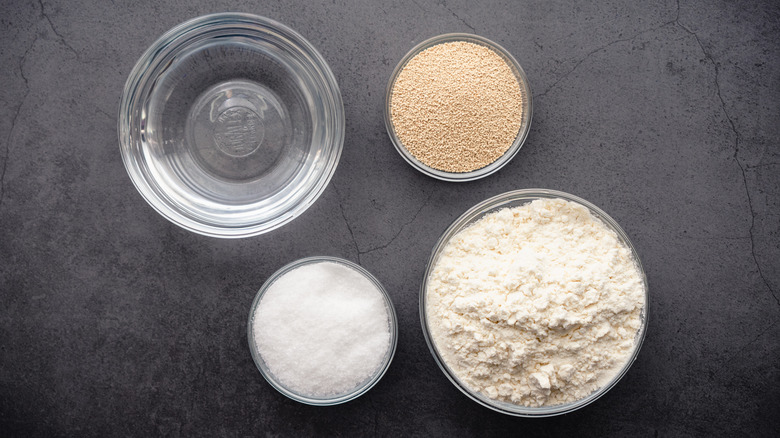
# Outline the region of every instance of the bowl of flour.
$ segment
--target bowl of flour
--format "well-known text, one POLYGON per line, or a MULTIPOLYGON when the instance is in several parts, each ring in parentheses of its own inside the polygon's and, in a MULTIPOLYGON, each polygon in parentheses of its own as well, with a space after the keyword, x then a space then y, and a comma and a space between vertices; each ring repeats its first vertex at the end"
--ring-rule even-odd
POLYGON ((647 329, 648 285, 638 254, 625 233, 615 221, 593 204, 569 194, 552 190, 530 189, 505 193, 484 201, 467 211, 446 230, 435 246, 427 267, 421 290, 420 309, 423 331, 432 354, 447 378, 459 389, 478 403, 500 412, 516 416, 539 417, 568 413, 595 401, 619 381, 637 357, 647 329))

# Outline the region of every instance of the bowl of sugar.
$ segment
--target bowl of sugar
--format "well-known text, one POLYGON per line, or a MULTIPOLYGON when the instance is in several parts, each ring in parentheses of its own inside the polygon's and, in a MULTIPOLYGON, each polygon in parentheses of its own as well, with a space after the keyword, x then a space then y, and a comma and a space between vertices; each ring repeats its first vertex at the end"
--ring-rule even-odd
POLYGON ((285 396, 305 404, 320 406, 336 405, 352 400, 367 392, 380 380, 387 370, 395 353, 398 335, 396 314, 390 297, 377 279, 362 267, 347 260, 331 257, 318 256, 301 259, 280 268, 262 285, 252 304, 248 321, 248 343, 253 360, 261 374, 269 384, 285 396))

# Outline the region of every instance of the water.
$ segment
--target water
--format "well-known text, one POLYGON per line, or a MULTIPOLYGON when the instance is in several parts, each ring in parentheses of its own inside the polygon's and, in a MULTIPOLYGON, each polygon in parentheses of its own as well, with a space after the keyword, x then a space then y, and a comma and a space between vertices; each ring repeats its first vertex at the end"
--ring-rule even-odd
POLYGON ((234 38, 195 45, 179 55, 168 65, 150 93, 147 132, 148 152, 153 159, 150 163, 161 180, 169 182, 173 199, 185 205, 193 204, 193 209, 245 208, 249 204, 267 204, 272 209, 281 192, 293 190, 297 184, 304 182, 317 160, 306 159, 319 152, 321 133, 317 131, 314 121, 322 110, 314 81, 302 64, 293 59, 286 59, 271 50, 234 38))
POLYGON ((294 31, 279 23, 249 14, 221 13, 197 18, 176 27, 157 40, 136 63, 126 83, 120 108, 119 132, 123 161, 136 188, 157 211, 172 222, 194 232, 217 237, 244 237, 264 233, 285 224, 306 210, 320 195, 328 183, 339 160, 344 140, 344 112, 338 86, 326 62, 306 40, 294 31))

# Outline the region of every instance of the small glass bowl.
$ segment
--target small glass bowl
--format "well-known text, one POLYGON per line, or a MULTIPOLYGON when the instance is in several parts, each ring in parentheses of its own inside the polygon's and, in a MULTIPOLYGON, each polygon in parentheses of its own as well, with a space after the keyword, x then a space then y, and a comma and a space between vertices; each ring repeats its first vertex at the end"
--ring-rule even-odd
POLYGON ((510 415, 524 417, 546 417, 569 413, 590 404, 603 395, 617 383, 626 373, 636 359, 640 350, 647 331, 649 294, 646 276, 637 252, 626 234, 615 221, 599 208, 584 199, 559 191, 544 189, 527 189, 507 192, 488 199, 476 205, 468 210, 450 225, 436 243, 426 269, 420 293, 420 313, 423 332, 428 346, 436 362, 449 380, 462 392, 477 403, 496 411, 510 415), (587 208, 593 216, 600 220, 610 229, 615 232, 621 242, 629 248, 640 273, 644 290, 644 307, 641 314, 641 325, 636 335, 634 349, 628 361, 612 380, 589 395, 577 401, 558 405, 539 407, 529 407, 492 399, 481 393, 473 390, 459 380, 440 355, 429 329, 427 311, 427 287, 429 278, 443 249, 454 235, 476 222, 486 215, 504 208, 517 207, 542 198, 552 199, 559 198, 579 204, 587 208))
POLYGON ((532 117, 533 108, 532 95, 526 74, 518 62, 508 51, 498 44, 486 38, 477 35, 464 33, 451 33, 440 35, 421 42, 409 51, 402 59, 393 71, 387 86, 384 113, 385 125, 389 136, 398 153, 413 167, 424 174, 442 180, 452 182, 460 182, 473 181, 495 173, 505 165, 519 152, 529 133, 532 117), (416 159, 406 148, 396 134, 391 115, 391 106, 392 92, 399 74, 410 60, 423 51, 433 46, 450 42, 466 42, 485 46, 501 56, 514 73, 520 86, 523 100, 523 111, 521 124, 516 138, 513 143, 501 157, 485 167, 468 172, 448 172, 433 168, 416 159))
POLYGON ((340 157, 344 141, 345 119, 341 95, 335 78, 323 57, 300 34, 273 20, 244 13, 219 13, 196 18, 174 27, 151 45, 134 66, 126 82, 119 110, 118 130, 123 161, 132 182, 148 203, 165 218, 190 231, 214 237, 237 238, 257 235, 277 228, 297 217, 319 197, 332 177, 340 157))
POLYGON ((353 400, 369 391, 385 374, 395 354, 398 336, 397 319, 394 307, 388 293, 382 285, 372 274, 362 267, 350 261, 335 257, 321 256, 314 256, 297 260, 282 267, 268 278, 258 291, 250 308, 247 331, 250 353, 260 373, 271 386, 290 399, 306 404, 318 406, 328 406, 340 404, 353 400), (314 264, 321 262, 331 262, 340 264, 361 274, 375 285, 384 298, 389 318, 390 332, 390 345, 381 364, 370 378, 360 384, 350 392, 327 398, 317 398, 298 393, 289 389, 277 380, 264 361, 261 354, 257 349, 253 328, 255 313, 264 294, 276 280, 292 270, 308 264, 314 264))

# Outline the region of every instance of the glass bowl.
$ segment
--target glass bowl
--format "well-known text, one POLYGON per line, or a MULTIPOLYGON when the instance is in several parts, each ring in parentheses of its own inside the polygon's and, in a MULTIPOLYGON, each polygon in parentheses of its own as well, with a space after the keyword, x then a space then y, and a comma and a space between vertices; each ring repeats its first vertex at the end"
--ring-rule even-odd
POLYGON ((511 54, 501 46, 491 40, 474 34, 458 33, 449 33, 440 35, 421 42, 409 51, 394 69, 387 86, 384 113, 385 125, 389 136, 398 153, 413 167, 424 174, 441 180, 453 182, 463 182, 476 180, 495 173, 509 162, 519 151, 528 136, 532 119, 533 105, 533 99, 527 77, 521 66, 511 54), (399 74, 410 60, 423 51, 433 46, 450 42, 465 42, 472 43, 487 47, 502 57, 513 72, 519 83, 523 100, 522 119, 519 131, 513 143, 502 156, 487 166, 468 172, 447 172, 433 168, 416 159, 406 148, 396 134, 391 117, 391 106, 392 92, 399 74))
POLYGON ((468 210, 450 225, 436 243, 426 269, 420 293, 420 313, 423 332, 428 346, 437 364, 451 382, 462 392, 477 403, 501 413, 523 417, 546 417, 568 413, 588 405, 603 395, 616 384, 626 373, 637 357, 647 331, 648 315, 647 305, 649 297, 646 277, 636 250, 625 233, 615 221, 599 208, 587 201, 567 193, 544 189, 528 189, 507 192, 488 199, 476 205, 468 210), (488 214, 504 208, 520 206, 541 198, 559 198, 579 204, 587 208, 594 217, 601 221, 618 236, 619 240, 630 250, 641 276, 644 292, 644 307, 641 314, 641 325, 635 337, 634 350, 622 369, 607 383, 586 397, 571 403, 539 407, 528 407, 492 399, 481 393, 471 389, 459 380, 440 355, 430 332, 427 314, 427 288, 428 280, 442 250, 453 236, 488 214))
POLYGON ((374 386, 385 374, 395 354, 398 336, 397 319, 394 307, 387 291, 375 277, 365 269, 355 263, 339 258, 323 256, 314 256, 297 260, 282 267, 268 278, 258 291, 251 306, 249 314, 247 332, 250 353, 260 373, 271 386, 290 399, 306 404, 318 406, 329 406, 344 403, 354 399, 364 394, 374 386), (286 387, 275 377, 266 364, 257 348, 253 328, 254 319, 257 308, 265 293, 276 280, 287 273, 302 266, 321 262, 331 262, 340 264, 361 274, 375 285, 384 298, 389 318, 390 338, 390 345, 381 364, 372 376, 347 393, 328 398, 317 398, 298 393, 286 387))
POLYGON ((149 204, 165 218, 190 231, 215 237, 234 238, 257 235, 279 227, 301 214, 319 197, 335 171, 342 150, 345 127, 343 104, 336 80, 325 60, 308 41, 288 27, 267 18, 242 13, 221 13, 196 18, 179 25, 164 34, 141 56, 128 77, 121 101, 118 127, 122 158, 132 182, 149 204))

